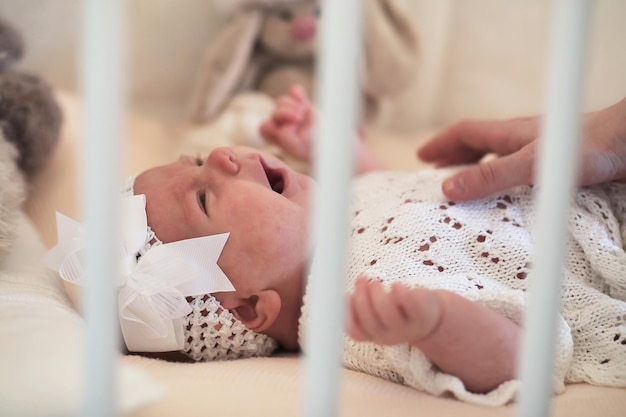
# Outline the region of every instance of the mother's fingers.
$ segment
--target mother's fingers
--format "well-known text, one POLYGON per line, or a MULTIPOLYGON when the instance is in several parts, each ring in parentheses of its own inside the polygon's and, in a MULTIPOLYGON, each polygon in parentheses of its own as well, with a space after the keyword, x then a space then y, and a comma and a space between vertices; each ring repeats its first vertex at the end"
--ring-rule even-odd
POLYGON ((516 153, 468 167, 446 179, 442 185, 442 190, 447 198, 457 201, 473 200, 486 197, 497 192, 503 191, 514 186, 532 184, 534 180, 536 161, 536 144, 532 143, 516 153))
POLYGON ((455 161, 462 163, 475 161, 487 153, 495 153, 499 155, 508 155, 520 149, 537 138, 539 125, 537 116, 503 120, 467 120, 459 122, 439 133, 423 145, 417 152, 418 157, 427 162, 445 162, 449 165, 455 161))

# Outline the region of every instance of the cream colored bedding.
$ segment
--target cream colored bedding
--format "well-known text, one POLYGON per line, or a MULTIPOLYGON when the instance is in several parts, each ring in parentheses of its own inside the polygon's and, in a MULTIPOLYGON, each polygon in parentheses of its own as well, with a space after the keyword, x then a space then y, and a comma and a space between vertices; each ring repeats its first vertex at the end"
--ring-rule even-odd
MULTIPOLYGON (((301 413, 303 358, 293 355, 284 357, 260 358, 228 362, 185 364, 168 362, 136 356, 121 357, 122 369, 137 378, 123 378, 123 388, 128 391, 122 395, 127 415, 141 417, 212 415, 225 416, 295 416, 301 413)), ((342 370, 339 415, 344 416, 514 416, 516 407, 486 408, 465 404, 455 400, 433 397, 400 385, 348 370, 342 370)), ((78 202, 80 168, 76 162, 80 153, 78 138, 79 105, 71 95, 60 93, 59 98, 65 110, 66 122, 62 142, 48 168, 36 181, 25 210, 39 232, 43 244, 49 247, 55 243, 54 210, 76 217, 81 217, 78 202)), ((179 145, 172 138, 177 129, 135 116, 129 120, 128 155, 124 165, 126 173, 138 172, 149 166, 175 159, 179 145)), ((623 416, 626 409, 626 390, 578 384, 568 386, 566 392, 554 398, 553 415, 567 417, 599 416, 612 417, 623 416)), ((46 389, 58 389, 60 394, 75 393, 62 398, 53 393, 24 402, 23 415, 69 415, 77 410, 77 386, 65 384, 48 384, 46 389)), ((403 169, 419 168, 413 151, 419 139, 411 138, 373 137, 370 144, 388 165, 403 169)), ((3 357, 1 388, 9 386, 16 377, 3 371, 11 357, 3 357)), ((21 381, 42 379, 42 375, 31 368, 31 374, 21 375, 21 381)), ((39 323, 35 319, 29 323, 35 329, 45 325, 43 320, 39 323)), ((82 334, 82 326, 73 330, 72 337, 79 338, 82 334)), ((57 295, 48 301, 64 308, 57 295)), ((8 323, 7 316, 0 314, 0 323, 8 323)), ((64 375, 60 369, 54 377, 63 380, 64 375)), ((48 355, 46 361, 55 362, 55 356, 48 355)), ((3 342, 9 335, 0 333, 3 342)), ((75 316, 69 315, 67 320, 76 320, 75 316)))

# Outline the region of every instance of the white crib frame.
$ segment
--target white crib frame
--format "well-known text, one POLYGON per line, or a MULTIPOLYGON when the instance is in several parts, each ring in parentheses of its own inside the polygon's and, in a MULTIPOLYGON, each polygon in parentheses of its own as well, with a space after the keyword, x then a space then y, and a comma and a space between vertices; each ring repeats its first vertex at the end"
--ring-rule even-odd
MULTIPOLYGON (((318 255, 328 261, 320 263, 319 280, 311 295, 311 321, 306 341, 305 379, 302 414, 306 416, 337 416, 341 343, 346 242, 348 227, 348 198, 353 167, 351 138, 357 121, 358 71, 363 1, 359 0, 325 0, 321 34, 322 46, 318 76, 321 117, 316 144, 315 175, 319 185, 314 211, 313 241, 325 243, 318 246, 318 255), (335 235, 345 239, 323 239, 335 235)), ((116 235, 120 145, 124 134, 125 95, 124 76, 125 2, 121 0, 89 0, 84 3, 82 71, 85 102, 85 176, 83 205, 88 227, 87 256, 87 275, 93 278, 87 282, 84 310, 87 324, 85 415, 108 417, 117 414, 115 390, 116 371, 115 360, 118 342, 114 294, 111 277, 118 272, 113 242, 117 239, 116 235)), ((525 317, 526 328, 520 364, 522 383, 518 412, 521 417, 548 416, 550 412, 556 321, 559 306, 560 276, 567 233, 567 216, 571 194, 574 188, 579 142, 579 121, 590 2, 586 0, 559 0, 555 13, 545 121, 541 135, 538 180, 536 246, 532 285, 525 317), (555 160, 563 164, 557 172, 553 170, 555 160)))
POLYGON ((112 417, 118 413, 115 389, 117 376, 115 359, 118 348, 118 324, 115 295, 112 278, 119 274, 117 252, 114 244, 117 240, 118 210, 120 175, 119 155, 124 134, 125 92, 123 78, 125 74, 125 0, 88 0, 83 4, 82 71, 81 87, 84 99, 84 181, 82 185, 83 205, 87 227, 86 252, 86 274, 91 278, 86 280, 83 310, 87 324, 86 332, 84 416, 112 417))

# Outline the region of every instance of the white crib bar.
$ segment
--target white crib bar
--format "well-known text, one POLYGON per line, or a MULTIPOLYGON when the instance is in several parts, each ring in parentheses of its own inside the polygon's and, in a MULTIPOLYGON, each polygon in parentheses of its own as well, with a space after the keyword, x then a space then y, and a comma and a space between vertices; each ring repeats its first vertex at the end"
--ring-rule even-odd
POLYGON ((118 325, 113 283, 118 272, 116 252, 112 243, 117 242, 119 169, 118 161, 123 130, 124 105, 122 82, 123 73, 124 17, 124 0, 89 0, 83 3, 82 84, 84 107, 83 207, 87 225, 86 260, 86 279, 83 309, 87 327, 86 331, 84 415, 107 417, 116 415, 118 410, 115 392, 116 366, 115 362, 118 343, 118 325))
POLYGON ((319 105, 322 116, 319 121, 315 149, 315 175, 320 189, 315 197, 313 227, 313 244, 316 249, 317 264, 315 285, 310 292, 310 320, 305 345, 306 352, 303 409, 303 415, 311 417, 318 416, 330 417, 337 414, 342 344, 342 336, 344 320, 345 267, 346 245, 348 233, 348 202, 350 191, 350 180, 353 175, 353 156, 357 110, 356 100, 359 95, 358 66, 361 41, 361 18, 362 0, 326 0, 323 5, 323 17, 321 27, 321 55, 317 76, 320 81, 318 91, 319 105))
POLYGON ((533 231, 535 243, 534 266, 528 304, 525 310, 525 332, 520 363, 520 374, 522 382, 518 412, 520 417, 540 417, 549 415, 551 401, 558 311, 560 304, 561 275, 566 246, 569 205, 575 183, 580 142, 580 120, 582 85, 584 80, 589 4, 588 0, 560 0, 557 4, 553 25, 551 60, 549 70, 546 116, 541 132, 538 170, 537 221, 533 231))

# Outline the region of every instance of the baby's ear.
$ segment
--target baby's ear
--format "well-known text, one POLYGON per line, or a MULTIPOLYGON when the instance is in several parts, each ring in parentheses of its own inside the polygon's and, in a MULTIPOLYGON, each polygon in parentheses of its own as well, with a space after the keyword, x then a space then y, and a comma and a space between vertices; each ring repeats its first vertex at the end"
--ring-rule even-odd
POLYGON ((223 307, 228 309, 242 322, 251 330, 258 333, 262 332, 270 327, 276 320, 281 308, 281 299, 279 294, 275 290, 267 289, 259 292, 247 298, 240 298, 234 293, 222 294, 221 301, 223 307))

